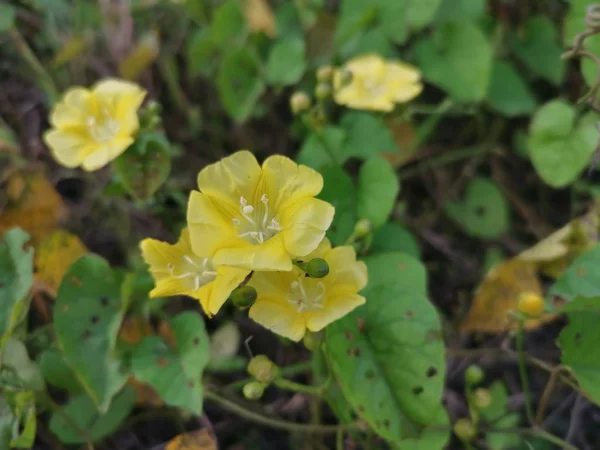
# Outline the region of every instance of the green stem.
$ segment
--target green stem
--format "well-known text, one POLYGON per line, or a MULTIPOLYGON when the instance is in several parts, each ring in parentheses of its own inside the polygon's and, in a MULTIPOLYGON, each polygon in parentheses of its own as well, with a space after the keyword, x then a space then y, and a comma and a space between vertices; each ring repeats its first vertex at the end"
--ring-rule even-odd
POLYGON ((529 423, 533 425, 534 423, 534 417, 527 375, 526 362, 524 347, 524 336, 523 319, 519 317, 516 339, 519 373, 520 376, 525 403, 526 415, 529 423))
POLYGON ((306 385, 298 383, 288 380, 281 378, 279 378, 274 381, 274 384, 279 388, 296 392, 301 392, 310 394, 319 397, 323 396, 323 387, 318 387, 306 385))
POLYGON ((339 430, 336 435, 336 450, 344 450, 344 434, 343 430, 339 430))
POLYGON ((54 81, 50 75, 46 70, 26 41, 15 27, 12 27, 9 31, 19 53, 35 74, 38 82, 40 86, 45 92, 51 106, 52 105, 57 102, 60 96, 54 81))
POLYGON ((236 414, 241 417, 253 422, 273 428, 286 430, 294 432, 315 433, 336 433, 341 430, 354 428, 355 424, 345 425, 330 425, 308 424, 300 424, 268 417, 249 410, 240 405, 221 396, 212 391, 206 390, 205 395, 206 399, 213 401, 225 409, 236 414))
MULTIPOLYGON (((281 368, 281 376, 290 377, 305 372, 310 369, 312 365, 310 361, 304 361, 299 363, 287 366, 288 367, 281 368)), ((252 376, 247 378, 234 382, 222 388, 229 391, 241 390, 245 384, 255 379, 252 376)))
POLYGON ((559 446, 562 450, 579 450, 574 446, 560 438, 549 433, 544 430, 538 429, 533 429, 533 435, 559 446))

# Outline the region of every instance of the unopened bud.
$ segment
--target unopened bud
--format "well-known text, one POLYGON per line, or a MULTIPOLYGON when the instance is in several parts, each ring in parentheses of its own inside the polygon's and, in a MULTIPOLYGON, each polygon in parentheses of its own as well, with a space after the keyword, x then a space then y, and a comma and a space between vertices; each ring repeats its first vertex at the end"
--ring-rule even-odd
POLYGON ((464 442, 468 442, 475 438, 477 431, 470 419, 464 418, 460 418, 462 419, 458 419, 453 428, 454 432, 459 439, 464 442))
POLYGON ((261 398, 264 393, 265 388, 265 384, 258 381, 251 381, 243 386, 243 394, 246 399, 252 400, 256 400, 261 398))
POLYGON ((318 82, 330 82, 333 76, 334 70, 332 66, 326 65, 318 69, 316 76, 318 82))
POLYGON ((518 310, 523 314, 530 317, 537 317, 543 312, 545 307, 543 298, 538 294, 534 292, 525 292, 520 295, 518 303, 518 310))
POLYGON ((313 258, 307 265, 306 272, 310 277, 315 278, 322 278, 328 275, 329 271, 329 266, 326 260, 322 258, 313 258))
POLYGON ((327 115, 325 109, 322 104, 318 104, 310 110, 309 120, 312 126, 319 128, 327 122, 327 115))
POLYGON ((256 289, 250 286, 244 286, 236 288, 230 295, 230 298, 233 304, 237 307, 241 309, 245 309, 253 305, 257 298, 257 293, 256 289))
POLYGON ((332 93, 332 89, 331 85, 327 82, 320 82, 316 87, 315 91, 315 95, 317 99, 322 100, 324 100, 329 99, 332 93))
POLYGON ((303 338, 303 343, 306 348, 311 351, 317 350, 322 341, 322 333, 318 332, 316 333, 307 331, 303 338))
POLYGON ((480 383, 484 378, 484 372, 480 366, 474 364, 468 367, 465 372, 465 379, 468 385, 475 385, 480 383))
POLYGON ((355 236, 359 237, 363 237, 369 234, 372 230, 372 225, 370 221, 366 219, 361 219, 356 223, 354 231, 355 236))
POLYGON ((352 81, 353 76, 351 71, 347 70, 342 70, 338 72, 340 87, 343 87, 351 83, 352 81))
POLYGON ((304 92, 298 91, 293 94, 290 99, 290 107, 293 113, 293 114, 297 115, 306 111, 311 107, 311 100, 309 96, 304 92))
POLYGON ((479 388, 474 390, 472 396, 473 406, 478 410, 482 410, 487 409, 491 405, 492 399, 491 392, 487 389, 483 388, 479 388))
POLYGON ((280 373, 280 368, 265 355, 257 355, 250 360, 247 369, 248 373, 258 381, 264 383, 270 383, 278 377, 280 373))

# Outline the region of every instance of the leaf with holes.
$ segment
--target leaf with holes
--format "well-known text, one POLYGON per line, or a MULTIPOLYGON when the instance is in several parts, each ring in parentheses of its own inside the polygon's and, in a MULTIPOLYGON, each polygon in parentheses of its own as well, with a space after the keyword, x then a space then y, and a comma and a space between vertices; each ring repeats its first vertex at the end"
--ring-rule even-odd
POLYGON ((332 204, 335 208, 335 213, 333 221, 326 235, 331 241, 333 245, 342 245, 349 238, 353 231, 357 220, 356 203, 356 190, 353 181, 347 173, 340 166, 332 166, 321 170, 324 181, 324 185, 323 189, 319 195, 319 198, 332 204))
POLYGON ((428 300, 426 290, 426 271, 422 264, 408 255, 397 253, 389 253, 371 256, 366 259, 370 281, 363 294, 367 299, 366 304, 327 327, 326 341, 334 374, 349 402, 358 414, 381 436, 391 441, 419 438, 424 428, 437 421, 444 384, 445 363, 443 343, 438 315, 428 300))
POLYGON ((187 409, 199 415, 202 413, 203 397, 203 389, 201 377, 210 357, 209 339, 205 329, 203 319, 198 314, 190 312, 184 312, 172 319, 171 324, 175 338, 176 345, 173 349, 162 339, 157 336, 145 337, 135 350, 132 359, 132 369, 136 379, 150 384, 162 397, 169 404, 187 409))
POLYGON ((509 225, 509 210, 507 202, 502 192, 495 183, 487 179, 478 177, 473 179, 467 186, 463 202, 448 202, 444 207, 449 217, 460 225, 466 233, 475 237, 492 239, 497 238, 507 232, 509 225))
POLYGON ((596 402, 600 402, 600 348, 598 344, 600 337, 600 328, 597 324, 600 320, 600 309, 581 312, 573 312, 567 313, 568 323, 559 336, 558 343, 562 351, 561 362, 572 370, 582 389, 588 393, 596 402))
POLYGON ((400 184, 394 171, 388 162, 383 157, 378 157, 366 161, 361 167, 359 173, 357 204, 358 219, 366 219, 370 221, 375 228, 379 227, 385 223, 394 206, 396 197, 400 189, 400 184))
POLYGON ((600 297, 600 245, 597 244, 590 250, 586 252, 577 258, 551 288, 549 294, 560 297, 564 301, 569 302, 579 297, 589 298, 600 297))
POLYGON ((29 240, 29 235, 19 228, 15 228, 5 232, 0 244, 0 350, 14 329, 22 320, 26 316, 30 301, 28 294, 33 281, 33 249, 24 247, 29 240))
POLYGON ((82 386, 101 412, 105 412, 109 406, 112 398, 124 384, 127 378, 120 371, 121 362, 114 353, 117 336, 122 319, 124 306, 122 301, 121 280, 111 269, 107 261, 96 255, 90 254, 82 257, 73 264, 65 275, 59 288, 54 311, 54 324, 57 340, 67 362, 73 369, 82 386))
POLYGON ((88 441, 95 442, 115 432, 132 410, 135 403, 135 391, 128 386, 115 396, 104 414, 99 413, 94 403, 88 396, 84 394, 71 398, 67 404, 61 407, 61 412, 54 412, 50 420, 49 429, 63 442, 67 444, 82 444, 88 441), (71 420, 65 420, 65 416, 71 420))
POLYGON ((47 348, 39 356, 37 361, 45 381, 49 384, 72 393, 79 393, 84 391, 75 373, 67 363, 63 354, 58 348, 47 348))

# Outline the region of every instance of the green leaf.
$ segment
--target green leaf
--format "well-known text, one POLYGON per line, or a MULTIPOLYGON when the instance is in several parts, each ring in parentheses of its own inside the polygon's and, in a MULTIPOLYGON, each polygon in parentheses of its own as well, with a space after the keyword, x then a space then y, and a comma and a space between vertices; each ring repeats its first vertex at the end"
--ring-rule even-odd
POLYGON ((0 399, 0 444, 4 444, 3 448, 32 448, 35 439, 36 429, 36 420, 35 397, 33 391, 19 391, 15 392, 5 392, 0 399))
POLYGON ((509 207, 503 194, 496 184, 486 178, 476 177, 467 185, 463 202, 448 202, 444 208, 449 217, 461 226, 467 234, 481 238, 492 239, 497 238, 506 233, 509 227, 509 207))
POLYGON ((38 364, 44 379, 48 383, 58 388, 66 390, 71 393, 81 393, 83 389, 78 379, 73 370, 67 363, 63 354, 57 348, 48 348, 42 352, 38 359, 38 364))
POLYGON ((378 0, 342 0, 340 3, 340 9, 335 36, 335 42, 338 49, 350 39, 359 34, 375 22, 377 18, 378 10, 378 0))
POLYGON ((367 303, 327 327, 326 341, 334 374, 349 402, 355 410, 379 435, 391 441, 398 441, 419 437, 424 427, 434 423, 439 419, 441 398, 444 386, 445 358, 439 319, 434 308, 427 299, 426 286, 426 271, 422 264, 408 255, 396 253, 373 255, 366 259, 370 281, 363 294, 367 299, 367 303))
POLYGON ((61 407, 62 411, 53 413, 50 420, 49 429, 65 444, 79 444, 86 443, 88 436, 90 441, 95 442, 115 432, 124 420, 131 412, 135 404, 135 390, 127 386, 115 396, 104 414, 99 414, 94 403, 88 396, 84 394, 71 398, 65 406, 61 407), (64 416, 69 417, 69 421, 64 420, 64 416), (73 429, 73 424, 79 429, 73 429))
POLYGON ((544 105, 536 112, 530 125, 527 141, 528 152, 535 169, 544 182, 553 187, 560 188, 567 186, 577 179, 580 173, 589 163, 594 153, 598 140, 598 132, 594 126, 592 116, 587 116, 575 124, 575 111, 573 107, 560 100, 554 100, 544 105))
POLYGON ((202 28, 191 35, 188 42, 187 49, 187 61, 189 73, 192 76, 202 75, 209 76, 214 70, 219 47, 213 36, 210 28, 202 28))
POLYGON ((365 160, 378 156, 383 152, 394 153, 399 151, 397 144, 391 132, 385 125, 383 121, 371 113, 351 111, 344 114, 341 119, 341 125, 347 135, 344 147, 344 153, 349 157, 354 157, 365 160))
POLYGON ((29 239, 29 235, 19 228, 14 228, 4 233, 0 245, 0 350, 17 325, 26 317, 30 302, 28 294, 33 281, 33 248, 24 248, 29 239))
POLYGON ((177 345, 176 349, 169 348, 167 344, 158 336, 145 337, 135 350, 132 359, 132 369, 137 379, 149 384, 159 393, 166 403, 187 409, 199 415, 202 413, 203 397, 203 388, 201 377, 210 357, 209 339, 202 319, 198 314, 191 312, 184 312, 172 319, 171 324, 175 337, 177 345))
POLYGON ((212 37, 217 44, 222 48, 241 42, 247 32, 247 24, 242 9, 241 2, 234 0, 227 0, 215 10, 212 17, 212 21, 210 25, 212 37))
POLYGON ((370 28, 356 33, 341 46, 338 53, 341 59, 349 59, 353 57, 367 53, 376 53, 383 57, 391 57, 394 52, 394 48, 381 28, 370 28))
POLYGON ((133 145, 113 162, 113 167, 121 183, 129 193, 138 199, 145 200, 153 196, 157 190, 161 187, 168 177, 171 167, 171 155, 170 144, 162 133, 152 132, 146 132, 139 135, 133 145))
POLYGON ((492 65, 492 47, 481 30, 470 23, 451 22, 447 23, 436 29, 432 38, 425 38, 416 44, 416 54, 418 62, 418 66, 422 69, 424 78, 446 90, 453 99, 460 102, 477 102, 484 98, 488 90, 492 65), (467 47, 469 51, 465 51, 467 47))
POLYGON ((487 99, 492 109, 506 116, 511 117, 529 114, 533 112, 536 106, 536 100, 528 85, 521 77, 517 71, 508 62, 497 60, 493 64, 491 79, 487 95, 487 99))
POLYGON ((528 20, 523 29, 517 34, 515 31, 510 37, 511 46, 515 54, 532 72, 556 85, 560 84, 564 74, 565 67, 565 62, 561 59, 562 49, 560 45, 557 28, 549 18, 545 17, 535 17, 528 20))
POLYGON ((572 370, 582 389, 588 393, 596 402, 600 402, 600 351, 598 344, 600 337, 600 328, 598 324, 600 317, 600 310, 590 311, 583 312, 572 312, 567 314, 569 322, 559 336, 558 343, 562 351, 561 362, 572 370))
POLYGON ((16 11, 14 7, 3 2, 0 6, 0 33, 6 32, 14 25, 16 17, 16 11))
POLYGON ((245 48, 228 52, 224 57, 217 76, 217 85, 221 102, 230 116, 238 123, 244 122, 252 113, 258 100, 265 89, 265 85, 261 77, 259 63, 251 50, 245 48))
POLYGON ((386 35, 394 42, 400 44, 404 43, 412 34, 421 30, 432 22, 443 0, 380 0, 378 12, 379 14, 379 21, 386 35))
POLYGON ((352 179, 340 166, 332 166, 321 169, 321 173, 324 180, 324 185, 323 189, 319 195, 319 198, 328 202, 333 205, 335 209, 335 213, 333 221, 326 235, 334 246, 343 245, 353 232, 357 220, 356 203, 356 189, 352 179))
MULTIPOLYGON (((579 33, 587 29, 585 22, 586 11, 588 7, 597 3, 595 0, 571 0, 568 12, 565 18, 563 38, 565 47, 572 48, 575 36, 579 33)), ((588 58, 584 57, 580 59, 581 69, 585 80, 588 86, 592 86, 595 82, 598 76, 598 67, 594 62, 588 58)), ((600 35, 593 35, 586 38, 583 42, 583 48, 595 55, 600 54, 600 35)))
POLYGON ((45 387, 44 381, 40 369, 36 363, 32 362, 28 354, 27 348, 23 342, 11 336, 5 344, 4 348, 0 356, 0 366, 5 367, 5 366, 12 367, 21 381, 24 388, 33 391, 43 391, 45 387))
POLYGON ((114 274, 106 260, 96 255, 90 254, 79 258, 69 269, 65 275, 58 290, 54 312, 54 326, 58 343, 64 354, 67 363, 72 367, 85 390, 101 412, 106 412, 114 395, 119 391, 126 381, 126 377, 120 370, 121 362, 114 353, 117 336, 122 319, 124 307, 121 297, 121 280, 114 274))
POLYGON ((318 171, 322 167, 333 163, 332 159, 327 149, 332 152, 336 159, 337 163, 341 165, 345 163, 349 157, 345 152, 344 144, 346 136, 344 130, 338 127, 330 126, 325 126, 317 133, 313 132, 307 137, 296 159, 299 164, 304 164, 318 171))
POLYGON ((379 252, 389 252, 393 251, 405 253, 417 259, 420 259, 420 249, 418 244, 412 233, 401 224, 391 222, 385 224, 373 232, 372 241, 370 250, 374 253, 379 252))
POLYGON ((406 439, 397 444, 392 443, 391 448, 394 450, 441 450, 445 449, 450 437, 449 428, 450 430, 450 422, 446 410, 440 405, 433 421, 432 424, 426 427, 421 431, 421 435, 417 438, 406 439))
MULTIPOLYGON (((600 243, 588 251, 576 258, 561 277, 559 278, 549 291, 549 296, 557 296, 569 303, 578 297, 582 297, 593 301, 600 296, 600 243)), ((579 303, 580 308, 583 305, 579 303)))
POLYGON ((486 12, 486 0, 443 0, 437 11, 435 19, 436 23, 444 23, 456 21, 464 21, 475 22, 481 19, 486 12))
MULTIPOLYGON (((482 417, 489 423, 493 423, 493 428, 499 430, 515 428, 519 422, 519 415, 515 413, 508 414, 508 393, 505 385, 500 381, 495 381, 489 388, 492 400, 490 406, 481 412, 482 417)), ((521 436, 505 433, 495 433, 491 430, 485 433, 490 450, 503 450, 513 448, 521 442, 521 436)))
POLYGON ((375 228, 384 224, 393 209, 396 198, 400 190, 400 184, 394 171, 386 159, 378 157, 366 161, 360 168, 359 176, 357 202, 357 213, 359 219, 368 219, 375 228))
POLYGON ((302 77, 306 69, 305 43, 302 35, 293 35, 277 41, 272 47, 267 61, 266 70, 266 76, 269 83, 276 85, 289 85, 297 83, 302 77))

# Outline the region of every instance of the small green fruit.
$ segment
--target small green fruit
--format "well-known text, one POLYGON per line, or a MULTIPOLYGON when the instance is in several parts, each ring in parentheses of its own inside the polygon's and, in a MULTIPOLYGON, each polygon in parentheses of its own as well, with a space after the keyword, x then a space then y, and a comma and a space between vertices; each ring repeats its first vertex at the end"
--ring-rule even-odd
POLYGON ((261 398, 264 393, 265 388, 265 384, 258 381, 251 381, 243 386, 243 394, 246 399, 252 400, 256 400, 261 398))
POLYGON ((468 442, 475 438, 477 434, 477 431, 472 422, 467 418, 458 419, 453 428, 454 432, 459 439, 464 442, 468 442))

